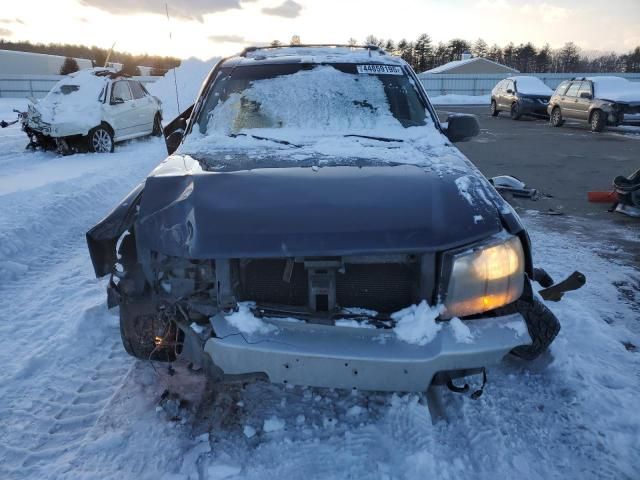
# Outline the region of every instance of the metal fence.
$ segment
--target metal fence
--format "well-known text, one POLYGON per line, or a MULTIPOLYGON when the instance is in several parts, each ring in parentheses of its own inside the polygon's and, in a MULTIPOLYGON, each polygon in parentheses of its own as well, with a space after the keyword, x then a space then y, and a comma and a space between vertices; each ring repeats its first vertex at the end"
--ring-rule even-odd
MULTIPOLYGON (((429 74, 423 73, 418 76, 430 96, 437 96, 453 94, 462 95, 485 95, 489 94, 495 85, 503 79, 513 75, 508 73, 500 74, 429 74)), ((616 76, 625 78, 631 81, 636 81, 640 82, 640 73, 532 73, 525 75, 538 77, 553 90, 563 81, 576 77, 603 76, 616 76)))
MULTIPOLYGON (((0 74, 0 98, 6 97, 11 98, 31 98, 29 97, 41 98, 45 96, 58 81, 65 77, 61 75, 22 75, 0 74)), ((134 78, 146 84, 155 82, 160 77, 150 76, 138 76, 134 78)))

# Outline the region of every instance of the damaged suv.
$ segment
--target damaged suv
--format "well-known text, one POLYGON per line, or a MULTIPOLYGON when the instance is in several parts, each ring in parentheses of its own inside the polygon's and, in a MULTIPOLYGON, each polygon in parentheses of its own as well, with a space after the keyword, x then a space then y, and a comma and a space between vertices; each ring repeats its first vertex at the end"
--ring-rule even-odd
POLYGON ((415 73, 404 61, 374 47, 300 47, 248 48, 241 55, 219 61, 208 77, 194 106, 164 129, 170 154, 116 209, 86 234, 97 277, 109 275, 108 306, 119 306, 122 340, 128 353, 142 359, 173 361, 179 356, 202 366, 217 382, 247 376, 298 385, 386 391, 425 391, 430 384, 478 373, 510 353, 531 360, 545 351, 561 328, 556 318, 534 294, 530 282, 534 275, 529 238, 517 215, 453 143, 478 134, 476 117, 454 114, 441 124, 415 73))

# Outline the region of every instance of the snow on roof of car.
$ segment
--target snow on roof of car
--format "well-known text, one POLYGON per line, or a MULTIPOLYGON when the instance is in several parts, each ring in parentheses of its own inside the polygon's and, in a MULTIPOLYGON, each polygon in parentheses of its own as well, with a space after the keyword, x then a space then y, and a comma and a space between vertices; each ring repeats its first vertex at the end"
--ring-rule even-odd
POLYGON ((585 79, 592 81, 594 85, 594 98, 623 102, 640 102, 640 82, 632 82, 622 77, 610 76, 597 76, 595 77, 588 77, 585 79))
POLYGON ((383 50, 373 46, 356 47, 342 46, 288 46, 286 47, 267 47, 263 48, 255 47, 251 47, 245 50, 241 55, 241 57, 255 61, 276 60, 287 62, 299 62, 318 63, 329 62, 352 63, 384 63, 400 65, 405 64, 401 58, 389 55, 383 50))
POLYGON ((516 82, 517 91, 526 95, 546 95, 550 96, 553 94, 553 90, 537 77, 533 76, 512 76, 507 78, 516 82))

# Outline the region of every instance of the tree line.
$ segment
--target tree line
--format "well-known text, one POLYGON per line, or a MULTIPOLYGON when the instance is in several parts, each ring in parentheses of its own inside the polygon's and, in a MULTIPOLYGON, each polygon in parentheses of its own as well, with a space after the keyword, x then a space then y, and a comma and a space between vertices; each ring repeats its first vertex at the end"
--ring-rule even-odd
MULTIPOLYGON (((579 47, 572 42, 567 42, 562 48, 553 49, 547 44, 539 48, 529 42, 517 45, 510 43, 504 47, 494 44, 490 46, 481 38, 472 43, 466 40, 457 38, 445 43, 434 44, 429 35, 423 34, 413 41, 401 40, 397 43, 390 39, 386 40, 370 35, 365 39, 365 43, 376 45, 383 48, 388 52, 401 57, 406 61, 419 73, 461 58, 462 53, 468 52, 478 57, 483 57, 516 69, 523 73, 535 73, 612 72, 640 72, 640 45, 626 54, 609 53, 591 58, 584 54, 579 47)), ((360 42, 351 38, 348 44, 355 45, 360 42)))
MULTIPOLYGON (((78 70, 74 57, 92 60, 94 66, 104 66, 109 50, 94 46, 50 43, 46 44, 39 43, 35 44, 28 41, 8 41, 0 38, 0 50, 7 50, 57 55, 67 57, 61 69, 61 73, 65 74, 78 70)), ((123 65, 123 72, 133 75, 140 75, 139 66, 152 66, 151 75, 164 75, 168 70, 180 65, 180 59, 173 57, 143 54, 137 55, 114 50, 109 57, 109 62, 119 63, 123 65)))

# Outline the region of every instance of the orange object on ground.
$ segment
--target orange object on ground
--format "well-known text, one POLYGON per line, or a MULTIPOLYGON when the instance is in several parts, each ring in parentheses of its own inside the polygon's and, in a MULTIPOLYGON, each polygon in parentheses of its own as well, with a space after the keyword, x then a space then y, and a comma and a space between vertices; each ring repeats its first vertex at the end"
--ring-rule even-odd
POLYGON ((588 194, 588 201, 596 203, 613 203, 618 200, 617 193, 614 191, 605 192, 597 191, 589 191, 588 194))

